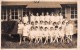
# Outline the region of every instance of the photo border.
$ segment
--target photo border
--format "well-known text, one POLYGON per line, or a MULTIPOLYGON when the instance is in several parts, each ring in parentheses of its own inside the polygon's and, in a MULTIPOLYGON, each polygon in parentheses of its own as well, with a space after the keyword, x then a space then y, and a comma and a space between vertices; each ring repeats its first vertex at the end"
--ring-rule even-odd
MULTIPOLYGON (((43 48, 39 49, 32 49, 35 50, 80 50, 80 33, 79 35, 80 29, 80 11, 79 13, 80 9, 80 0, 45 0, 43 1, 47 1, 50 2, 48 1, 59 2, 77 2, 77 9, 78 21, 77 19, 78 23, 78 29, 77 33, 78 31, 77 36, 77 48, 71 48, 67 49, 69 48, 61 49, 57 49, 59 48, 55 49, 56 48, 52 49, 41 49, 43 48)), ((8 1, 8 2, 12 1, 15 2, 15 0, 2 0, 2 1, 0 0, 0 18, 1 16, 1 2, 4 1, 8 1)), ((31 49, 26 49, 28 48, 24 49, 1 49, 1 45, 0 46, 0 49, 3 50, 27 50, 25 49, 29 50, 33 50, 31 49)), ((16 0, 16 2, 21 1, 38 1, 36 0, 16 0)), ((0 44, 1 44, 1 35, 0 36, 0 44)), ((1 32, 1 25, 0 26, 0 34, 1 32)), ((42 1, 44 0, 39 0, 42 1)), ((0 20, 1 21, 1 17, 0 20)), ((1 22, 0 23, 1 24, 1 22)))

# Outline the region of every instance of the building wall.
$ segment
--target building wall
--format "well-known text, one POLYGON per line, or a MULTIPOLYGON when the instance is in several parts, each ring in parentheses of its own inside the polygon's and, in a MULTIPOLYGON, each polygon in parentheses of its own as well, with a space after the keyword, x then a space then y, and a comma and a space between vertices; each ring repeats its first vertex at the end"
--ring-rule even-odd
MULTIPOLYGON (((27 8, 23 6, 2 6, 2 11, 1 12, 2 12, 1 18, 2 17, 2 21, 7 21, 8 20, 8 17, 10 18, 10 20, 15 20, 16 21, 19 17, 23 17, 25 15, 26 12, 29 15, 29 13, 31 11, 31 12, 34 12, 35 15, 38 12, 41 14, 40 12, 48 12, 51 13, 52 10, 54 12, 54 10, 56 10, 57 9, 58 10, 58 8, 27 8), (41 11, 39 12, 39 11, 41 11), (14 17, 13 16, 14 16, 14 17)), ((67 4, 67 5, 64 5, 63 3, 62 8, 61 8, 61 11, 65 19, 65 17, 68 17, 69 19, 71 19, 71 20, 77 20, 77 5, 75 4, 75 5, 69 5, 67 4)), ((60 8, 59 9, 60 10, 60 8)))
MULTIPOLYGON (((23 19, 22 18, 25 15, 26 12, 29 15, 29 12, 33 12, 37 10, 34 8, 34 9, 33 8, 25 8, 25 6, 16 6, 14 5, 14 6, 2 6, 1 8, 3 9, 1 10, 1 19, 3 23, 3 21, 18 21, 19 18, 23 19), (35 9, 35 10, 34 9, 35 9), (34 10, 34 11, 33 11, 34 10)), ((61 9, 62 14, 65 19, 65 17, 68 17, 68 19, 71 19, 73 22, 74 23, 74 31, 76 33, 77 32, 77 5, 76 4, 63 4, 63 5, 61 5, 63 7, 61 9), (75 28, 76 28, 76 29, 75 28)), ((51 8, 51 9, 49 8, 48 10, 45 10, 45 11, 49 11, 49 12, 54 11, 54 8, 51 8)), ((41 10, 41 12, 44 11, 45 8, 43 10, 42 9, 39 9, 39 12, 41 10)), ((58 9, 58 8, 55 8, 58 9)))

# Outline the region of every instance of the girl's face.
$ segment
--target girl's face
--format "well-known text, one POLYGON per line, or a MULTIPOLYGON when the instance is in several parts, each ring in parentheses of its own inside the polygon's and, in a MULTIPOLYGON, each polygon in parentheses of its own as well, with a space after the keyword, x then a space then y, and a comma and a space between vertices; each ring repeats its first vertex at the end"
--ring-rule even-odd
POLYGON ((40 21, 40 25, 42 22, 43 21, 40 21))
POLYGON ((62 16, 61 12, 60 15, 61 16, 62 16))
POLYGON ((50 15, 53 16, 53 14, 50 15))
POLYGON ((22 25, 22 22, 21 23, 22 25))
POLYGON ((57 23, 53 23, 54 27, 56 24, 57 23))
POLYGON ((20 22, 19 22, 20 24, 22 23, 20 22))
POLYGON ((34 22, 31 22, 32 25, 34 25, 34 22))
POLYGON ((42 16, 44 16, 44 13, 42 11, 42 16))
POLYGON ((53 16, 53 12, 52 11, 51 16, 53 16))
POLYGON ((60 26, 59 30, 63 29, 61 28, 60 26))
POLYGON ((35 30, 33 27, 32 30, 35 30))
POLYGON ((26 26, 26 23, 23 25, 26 26))
POLYGON ((39 27, 35 27, 36 31, 38 28, 39 27))
POLYGON ((68 22, 65 24, 68 25, 70 23, 68 22))
POLYGON ((69 22, 70 23, 72 23, 71 19, 69 22))
POLYGON ((35 23, 37 26, 38 22, 38 21, 36 21, 35 23))
POLYGON ((63 24, 65 24, 64 20, 62 23, 63 24))
POLYGON ((54 29, 57 30, 57 28, 54 29))
POLYGON ((59 25, 58 21, 56 24, 57 25, 59 25))
POLYGON ((47 29, 48 28, 45 28, 45 32, 47 29))
POLYGON ((38 16, 39 16, 38 12, 37 15, 38 16))
POLYGON ((47 15, 49 15, 48 11, 46 14, 47 15))
POLYGON ((50 30, 53 30, 53 28, 50 28, 50 30))
POLYGON ((43 30, 43 28, 40 28, 40 30, 43 30))
POLYGON ((58 23, 60 24, 62 22, 59 21, 58 23))

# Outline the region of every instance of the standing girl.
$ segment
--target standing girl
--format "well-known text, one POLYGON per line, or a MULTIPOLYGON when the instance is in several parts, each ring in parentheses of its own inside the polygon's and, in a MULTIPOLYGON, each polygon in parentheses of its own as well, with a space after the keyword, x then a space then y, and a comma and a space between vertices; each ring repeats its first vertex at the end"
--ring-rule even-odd
POLYGON ((23 24, 21 20, 18 24, 18 33, 20 37, 19 45, 20 44, 21 44, 22 37, 23 31, 24 24, 23 24))

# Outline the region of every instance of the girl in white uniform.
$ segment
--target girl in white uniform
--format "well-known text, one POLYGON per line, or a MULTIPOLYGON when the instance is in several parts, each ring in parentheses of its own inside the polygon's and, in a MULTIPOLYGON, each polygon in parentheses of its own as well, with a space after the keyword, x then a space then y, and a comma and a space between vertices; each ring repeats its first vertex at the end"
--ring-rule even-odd
POLYGON ((44 38, 43 29, 43 27, 40 27, 40 40, 42 43, 42 38, 44 38))
POLYGON ((66 28, 65 21, 63 21, 62 24, 62 30, 64 31, 64 35, 66 35, 66 28))
POLYGON ((72 41, 73 29, 73 25, 71 20, 70 20, 68 25, 69 27, 69 37, 71 41, 72 41))
POLYGON ((61 39, 61 43, 64 42, 64 31, 61 26, 59 29, 59 35, 61 39))
POLYGON ((27 38, 29 35, 29 33, 28 24, 24 24, 23 32, 23 36, 24 38, 23 39, 25 43, 26 36, 27 38))
POLYGON ((59 32, 58 26, 55 26, 55 32, 54 30, 55 36, 54 42, 55 40, 58 44, 59 32))
POLYGON ((20 21, 18 25, 18 33, 20 37, 19 45, 20 44, 21 44, 22 37, 23 31, 24 24, 20 21))
POLYGON ((55 19, 53 18, 55 17, 52 12, 50 19, 50 23, 53 24, 55 19))
POLYGON ((51 26, 49 31, 50 39, 50 43, 54 42, 53 41, 54 35, 54 28, 52 27, 51 26))
POLYGON ((40 23, 39 19, 40 17, 38 13, 37 13, 35 17, 35 26, 38 26, 38 28, 40 23))
POLYGON ((45 41, 44 43, 45 45, 48 41, 49 32, 47 27, 43 28, 45 29, 44 32, 45 41))
POLYGON ((44 23, 44 19, 45 19, 43 11, 42 14, 40 16, 40 22, 41 20, 40 25, 41 23, 41 21, 43 25, 44 23))
POLYGON ((30 32, 30 43, 34 42, 33 41, 34 38, 35 40, 35 30, 34 26, 32 26, 30 32))
POLYGON ((33 25, 35 22, 35 17, 32 12, 31 17, 31 24, 33 21, 33 25))
POLYGON ((66 36, 68 44, 70 40, 70 35, 69 37, 70 34, 69 35, 70 32, 69 28, 70 30, 69 23, 68 21, 66 24, 66 36))
POLYGON ((39 19, 40 18, 38 13, 36 13, 35 21, 37 21, 39 25, 39 21, 40 23, 39 19))
POLYGON ((54 29, 57 23, 55 22, 53 22, 52 26, 53 24, 53 27, 54 29))
POLYGON ((62 24, 63 18, 63 17, 60 12, 59 20, 62 24))
POLYGON ((23 23, 27 23, 28 22, 28 18, 27 14, 23 17, 22 21, 23 19, 23 23))
POLYGON ((48 12, 47 12, 45 16, 45 22, 48 23, 49 23, 50 20, 50 16, 48 12))
POLYGON ((56 16, 53 18, 55 19, 54 22, 58 22, 59 20, 59 15, 57 13, 56 16))
POLYGON ((35 34, 36 39, 35 37, 35 43, 39 43, 40 39, 39 40, 40 34, 38 26, 35 26, 35 32, 36 36, 35 34))
POLYGON ((57 21, 58 27, 58 28, 62 27, 62 23, 59 21, 58 23, 57 21))
POLYGON ((69 20, 68 21, 67 17, 64 18, 66 19, 62 21, 65 21, 65 26, 66 24, 69 20))

